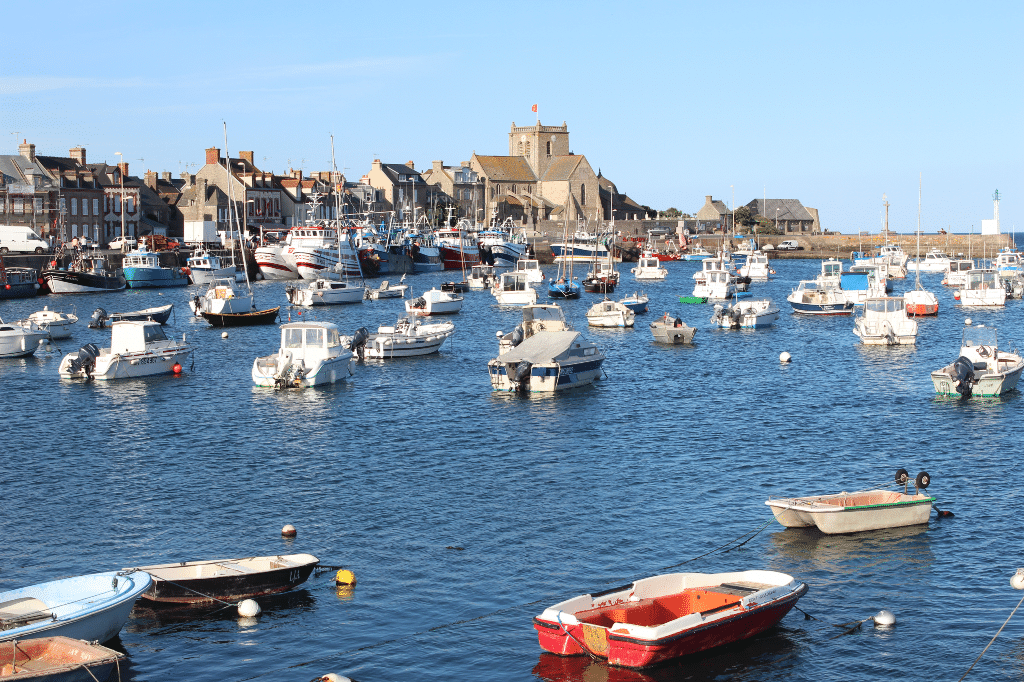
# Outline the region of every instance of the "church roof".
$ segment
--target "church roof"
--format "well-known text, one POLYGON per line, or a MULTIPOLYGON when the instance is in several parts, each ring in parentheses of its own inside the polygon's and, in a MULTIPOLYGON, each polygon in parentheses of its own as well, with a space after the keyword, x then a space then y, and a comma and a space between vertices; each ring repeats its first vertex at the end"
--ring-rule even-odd
POLYGON ((546 170, 542 180, 547 181, 562 181, 569 180, 584 158, 582 155, 553 156, 546 170))
POLYGON ((483 156, 477 155, 476 158, 480 164, 484 175, 493 182, 536 182, 537 178, 530 167, 525 157, 515 156, 483 156))

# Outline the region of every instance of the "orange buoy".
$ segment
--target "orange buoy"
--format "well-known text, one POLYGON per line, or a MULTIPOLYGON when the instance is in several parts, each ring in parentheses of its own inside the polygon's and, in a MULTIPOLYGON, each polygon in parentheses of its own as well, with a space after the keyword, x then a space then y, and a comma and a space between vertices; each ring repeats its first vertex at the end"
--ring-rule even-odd
POLYGON ((172 368, 172 372, 175 374, 180 374, 182 371, 182 367, 180 363, 175 363, 172 368))

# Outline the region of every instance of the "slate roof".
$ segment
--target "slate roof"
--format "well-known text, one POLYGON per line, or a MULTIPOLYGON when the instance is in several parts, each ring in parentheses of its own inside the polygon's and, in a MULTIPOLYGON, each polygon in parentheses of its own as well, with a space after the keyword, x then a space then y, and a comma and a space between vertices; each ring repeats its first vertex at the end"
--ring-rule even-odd
POLYGON ((50 179, 44 168, 37 164, 29 161, 21 155, 0 155, 0 175, 2 175, 3 184, 20 183, 28 183, 26 172, 33 169, 40 179, 39 187, 51 187, 50 179))
POLYGON ((799 200, 793 199, 755 199, 747 204, 756 214, 774 220, 776 216, 776 209, 779 208, 777 216, 779 220, 800 221, 809 221, 813 222, 813 218, 799 200))
POLYGON ((524 157, 516 156, 481 156, 477 155, 476 158, 479 162, 484 175, 492 182, 536 182, 537 178, 524 157))
POLYGON ((398 179, 402 174, 410 177, 404 182, 424 182, 419 173, 405 164, 388 164, 382 163, 381 168, 388 174, 392 181, 397 183, 402 182, 398 179))

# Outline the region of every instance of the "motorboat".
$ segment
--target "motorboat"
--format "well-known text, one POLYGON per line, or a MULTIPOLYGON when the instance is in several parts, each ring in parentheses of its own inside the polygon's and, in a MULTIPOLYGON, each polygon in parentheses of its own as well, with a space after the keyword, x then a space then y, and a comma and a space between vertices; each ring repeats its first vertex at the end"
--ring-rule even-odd
POLYGON ((405 301, 405 308, 407 313, 419 315, 457 314, 461 309, 465 298, 433 287, 415 299, 405 301))
POLYGON ((173 311, 173 304, 153 307, 139 310, 108 314, 103 308, 97 308, 93 313, 88 324, 89 328, 102 328, 117 321, 152 321, 162 324, 166 324, 170 318, 173 311))
POLYGON ((842 284, 843 264, 840 260, 834 258, 830 258, 821 262, 821 269, 816 280, 822 287, 841 288, 842 284))
POLYGON ((184 334, 180 341, 167 337, 160 323, 152 321, 116 321, 111 324, 111 347, 101 348, 91 343, 82 346, 79 350, 65 355, 58 368, 59 377, 66 379, 76 378, 106 380, 141 377, 159 374, 181 373, 184 361, 194 352, 194 346, 187 341, 184 334))
POLYGON ((523 258, 527 251, 528 245, 525 228, 517 231, 511 219, 507 219, 501 226, 494 225, 478 233, 479 245, 482 259, 494 267, 503 268, 513 268, 519 260, 523 258))
POLYGON ((855 320, 853 332, 865 345, 915 345, 918 333, 918 322, 907 315, 905 298, 899 297, 876 297, 865 300, 863 311, 855 320))
POLYGON ((477 243, 470 237, 467 231, 460 226, 435 230, 435 238, 445 270, 459 270, 479 263, 479 251, 477 243))
POLYGON ((0 318, 0 358, 26 357, 34 354, 38 348, 40 343, 49 338, 49 334, 31 323, 28 327, 17 324, 6 324, 0 318))
POLYGON ((319 559, 311 554, 289 554, 285 555, 180 562, 131 568, 125 571, 144 572, 152 577, 151 585, 140 595, 144 601, 159 604, 180 604, 199 605, 220 602, 234 602, 289 591, 306 581, 319 564, 319 559))
POLYGON ((619 302, 608 299, 605 299, 594 304, 586 313, 588 324, 594 327, 634 327, 635 313, 629 308, 619 302))
POLYGON ((666 278, 668 273, 667 269, 661 265, 661 261, 650 252, 646 252, 638 259, 636 267, 631 268, 631 272, 637 280, 662 280, 666 278))
POLYGON ((584 291, 591 293, 600 293, 605 294, 612 293, 619 282, 619 274, 612 263, 604 262, 595 262, 590 270, 582 281, 584 291))
POLYGON ((642 291, 638 291, 619 300, 621 304, 632 310, 634 314, 644 314, 648 309, 649 297, 642 291))
POLYGON ((503 272, 493 288, 492 293, 499 305, 531 305, 537 303, 537 292, 528 282, 525 274, 514 270, 509 272, 503 272))
POLYGON ((809 586, 787 574, 764 570, 748 570, 728 573, 675 573, 641 579, 624 586, 578 596, 547 608, 532 620, 542 649, 563 656, 586 654, 605 660, 612 666, 642 668, 750 638, 776 625, 807 591, 809 586))
POLYGON ((774 270, 770 268, 768 255, 759 250, 756 250, 747 257, 746 263, 738 268, 739 275, 755 280, 767 280, 771 274, 774 274, 774 270))
POLYGON ((865 264, 857 264, 850 267, 850 274, 858 274, 862 273, 867 274, 870 282, 875 283, 874 286, 881 286, 881 292, 877 295, 885 295, 892 292, 893 288, 892 282, 889 276, 890 265, 886 262, 876 262, 865 264))
MULTIPOLYGON (((303 279, 315 279, 323 272, 337 272, 349 276, 360 276, 359 258, 347 234, 339 239, 339 225, 309 224, 292 228, 282 243, 259 246, 254 253, 256 263, 265 279, 276 280, 303 279)), ((315 207, 311 206, 310 213, 315 212, 315 207)))
POLYGON ((159 254, 148 250, 144 245, 126 254, 123 261, 122 273, 129 288, 175 287, 189 285, 189 280, 181 267, 167 268, 161 266, 159 260, 159 254))
POLYGON ((492 387, 495 391, 538 392, 551 393, 590 384, 599 379, 605 357, 594 343, 587 341, 567 323, 560 307, 554 304, 536 304, 523 307, 523 322, 510 333, 498 332, 498 356, 488 362, 488 369, 492 387))
POLYGON ((975 269, 967 272, 963 286, 953 295, 965 306, 1000 306, 1005 305, 1007 294, 1006 289, 998 273, 992 269, 975 269))
POLYGON ((655 342, 667 344, 691 344, 697 329, 686 325, 681 319, 667 312, 661 317, 649 324, 655 342))
POLYGON ((471 267, 470 273, 467 279, 467 284, 470 289, 490 289, 496 281, 497 277, 494 265, 475 265, 471 267))
POLYGON ((288 323, 281 326, 281 343, 277 354, 255 358, 251 373, 254 383, 259 386, 277 388, 304 388, 344 381, 353 374, 352 365, 354 354, 352 349, 362 343, 359 332, 352 339, 340 335, 337 325, 327 322, 313 321, 288 323))
POLYGON ((701 264, 706 266, 695 274, 695 284, 692 296, 698 298, 725 300, 733 297, 737 292, 734 277, 722 264, 720 259, 707 259, 701 264))
POLYGON ((120 665, 125 655, 99 644, 61 636, 53 636, 21 640, 0 641, 0 679, 23 682, 92 682, 109 679, 114 669, 118 669, 118 679, 120 679, 120 665))
MULTIPOLYGON (((68 265, 67 269, 52 268, 43 270, 41 274, 51 293, 59 294, 72 293, 91 293, 126 289, 127 284, 121 270, 111 270, 105 258, 80 256, 68 265)), ((56 260, 51 263, 56 266, 56 260)))
POLYGON ((959 394, 966 398, 1000 396, 1014 389, 1024 369, 1024 360, 1019 353, 999 349, 997 329, 983 325, 972 325, 968 318, 963 331, 959 357, 952 363, 930 374, 936 393, 943 395, 959 394))
POLYGON ((548 293, 550 298, 576 299, 580 297, 582 288, 576 278, 569 279, 562 277, 550 280, 548 288, 548 293))
POLYGON ((939 308, 938 300, 935 294, 929 291, 922 289, 916 289, 905 292, 903 297, 906 305, 907 315, 914 316, 928 316, 937 315, 939 308))
POLYGON ((236 274, 236 267, 233 262, 229 264, 224 264, 220 257, 207 251, 199 251, 186 259, 186 266, 191 283, 197 285, 209 284, 215 280, 227 278, 234 279, 236 274))
POLYGON ((367 286, 358 286, 346 280, 329 279, 321 276, 311 280, 303 286, 296 285, 286 287, 286 295, 289 302, 293 305, 308 307, 315 306, 360 303, 367 297, 367 286))
POLYGON ((730 329, 747 328, 763 328, 772 326, 779 316, 781 312, 769 297, 760 299, 747 299, 737 300, 730 305, 715 304, 711 322, 722 328, 730 329))
POLYGON ((843 295, 841 290, 822 286, 815 280, 802 280, 799 284, 787 298, 795 313, 814 315, 852 315, 855 305, 843 295))
POLYGON ((234 289, 234 278, 219 278, 209 280, 207 291, 202 294, 196 294, 189 302, 190 307, 195 316, 200 316, 204 313, 244 313, 253 312, 255 308, 252 294, 241 295, 234 289))
POLYGON ((942 285, 957 288, 963 286, 966 280, 967 273, 972 270, 976 269, 975 261, 969 259, 956 259, 949 262, 943 278, 941 282, 942 285))
POLYGON ((696 244, 693 248, 684 253, 680 257, 681 260, 692 261, 696 261, 705 260, 713 257, 714 254, 708 251, 700 244, 696 244))
POLYGON ((404 298, 405 294, 409 287, 408 285, 404 284, 405 275, 403 274, 399 284, 393 285, 387 280, 382 280, 376 289, 367 289, 366 297, 371 300, 375 300, 391 298, 404 298))
POLYGON ((521 259, 516 262, 515 270, 519 272, 526 272, 527 280, 530 284, 544 282, 544 275, 540 267, 539 261, 535 259, 521 259))
POLYGON ((445 269, 445 264, 439 247, 435 242, 432 234, 410 233, 406 238, 407 244, 412 261, 414 272, 431 272, 445 269))
POLYGON ((115 637, 128 619, 136 600, 150 587, 152 580, 148 573, 141 572, 105 572, 51 581, 0 593, 0 642, 59 636, 103 643, 115 637))
POLYGON ((945 273, 951 259, 947 254, 936 248, 932 248, 923 258, 918 258, 909 264, 909 269, 915 270, 925 273, 945 273))
POLYGON ((37 295, 41 287, 40 280, 35 269, 20 267, 8 267, 3 265, 2 259, 0 259, 0 299, 10 299, 31 297, 37 295))
POLYGON ((376 332, 368 335, 364 348, 365 358, 380 359, 425 355, 437 352, 441 346, 455 331, 455 325, 451 322, 424 324, 414 316, 400 317, 394 325, 381 325, 376 332))
POLYGON ((48 334, 51 339, 56 340, 66 339, 71 336, 72 326, 78 322, 79 318, 76 314, 50 310, 47 305, 43 309, 32 313, 22 320, 17 320, 14 324, 30 330, 36 328, 48 334))
POLYGON ((815 527, 827 534, 842 534, 908 526, 927 523, 935 498, 924 492, 930 483, 930 476, 925 472, 920 472, 915 480, 915 494, 910 494, 907 487, 909 478, 905 469, 899 469, 896 474, 896 482, 904 486, 903 491, 879 489, 804 497, 780 498, 770 498, 764 503, 771 508, 777 522, 788 528, 815 527))
POLYGON ((1024 269, 1021 254, 1015 251, 1007 249, 1002 249, 997 255, 992 265, 995 270, 1002 276, 1006 276, 1020 274, 1024 269))

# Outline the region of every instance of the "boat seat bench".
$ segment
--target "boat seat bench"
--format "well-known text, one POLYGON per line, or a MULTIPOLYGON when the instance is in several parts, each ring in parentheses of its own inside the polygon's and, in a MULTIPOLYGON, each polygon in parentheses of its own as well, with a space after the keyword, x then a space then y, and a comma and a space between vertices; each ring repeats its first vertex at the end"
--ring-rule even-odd
POLYGON ((693 613, 705 614, 715 612, 732 606, 748 595, 774 586, 766 584, 746 582, 738 582, 719 585, 688 589, 681 593, 629 603, 622 603, 577 613, 576 617, 580 622, 598 626, 609 627, 616 623, 646 626, 657 626, 693 613))
POLYGON ((0 630, 9 630, 43 620, 53 619, 53 615, 45 603, 38 599, 27 597, 0 603, 0 630))

